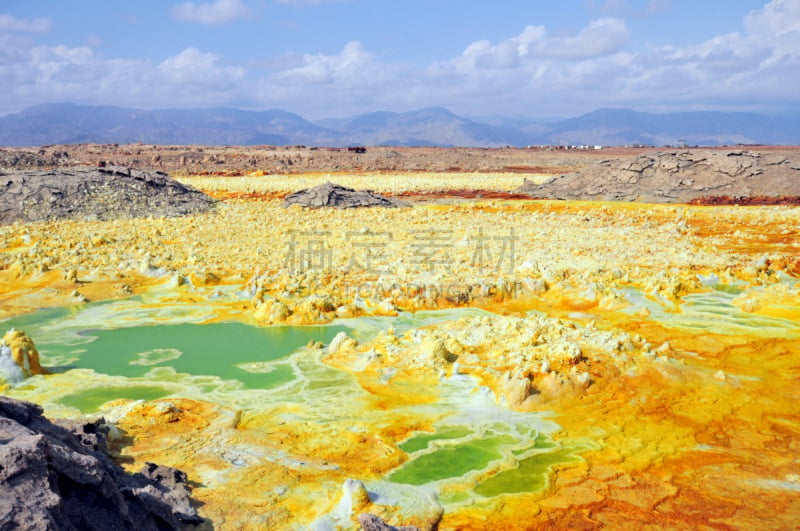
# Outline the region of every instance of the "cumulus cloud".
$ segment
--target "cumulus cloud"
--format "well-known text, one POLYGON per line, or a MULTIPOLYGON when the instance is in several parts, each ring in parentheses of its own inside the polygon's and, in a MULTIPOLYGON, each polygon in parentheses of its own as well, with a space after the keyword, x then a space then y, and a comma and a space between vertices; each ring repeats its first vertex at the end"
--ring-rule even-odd
POLYGON ((796 0, 773 0, 762 9, 751 12, 743 21, 745 32, 717 36, 698 44, 679 48, 667 46, 652 51, 637 58, 643 71, 638 80, 641 86, 656 89, 680 102, 693 98, 709 101, 749 100, 756 102, 778 99, 798 106, 798 94, 796 88, 800 83, 800 3, 796 0))
POLYGON ((302 85, 307 84, 358 83, 366 80, 365 74, 375 67, 373 55, 365 50, 359 41, 350 41, 338 55, 308 54, 302 56, 302 65, 287 69, 277 74, 277 78, 286 83, 302 85))
POLYGON ((166 83, 188 87, 196 87, 213 88, 225 90, 233 88, 236 82, 246 74, 245 68, 219 65, 220 56, 212 53, 204 53, 194 48, 187 48, 178 54, 163 61, 157 68, 160 78, 166 83))
POLYGON ((800 33, 800 3, 796 0, 775 0, 766 5, 764 9, 751 12, 744 20, 744 24, 748 33, 755 35, 765 36, 769 38, 774 36, 781 37, 788 34, 796 34, 800 33))
POLYGON ((251 15, 251 10, 239 0, 214 0, 213 2, 205 3, 186 2, 174 7, 172 10, 173 17, 180 20, 196 23, 210 25, 216 25, 228 23, 238 19, 246 18, 251 15))
POLYGON ((17 33, 44 33, 50 30, 51 24, 51 20, 46 18, 40 18, 27 20, 23 19, 19 19, 11 15, 5 14, 0 14, 0 32, 17 33))
POLYGON ((592 22, 576 35, 567 37, 550 37, 545 26, 527 26, 521 34, 496 44, 484 40, 471 43, 460 56, 450 62, 457 71, 466 72, 476 69, 508 69, 517 68, 538 59, 552 59, 577 60, 601 57, 618 52, 629 38, 629 32, 623 20, 604 18, 592 22))
POLYGON ((279 68, 264 72, 257 84, 253 96, 256 105, 283 107, 317 116, 333 116, 376 110, 396 109, 402 100, 407 100, 414 106, 415 91, 425 88, 415 82, 418 74, 411 65, 383 63, 359 41, 350 41, 338 54, 307 54, 300 56, 287 55, 275 63, 279 68))
POLYGON ((15 50, 13 63, 0 61, 0 83, 7 88, 7 97, 25 106, 48 101, 71 101, 83 103, 154 107, 174 107, 203 106, 227 103, 239 95, 241 87, 240 81, 246 73, 244 68, 224 65, 219 56, 192 48, 188 48, 156 65, 147 60, 107 58, 88 47, 38 46, 25 50, 15 50))
POLYGON ((605 56, 619 51, 629 38, 629 32, 624 21, 612 18, 606 18, 593 21, 576 36, 561 38, 542 38, 529 41, 526 55, 530 57, 547 57, 569 59, 584 59, 605 56))
POLYGON ((757 70, 762 63, 769 58, 772 53, 770 47, 761 46, 737 34, 730 34, 715 37, 703 43, 682 48, 666 47, 654 51, 654 59, 647 60, 653 69, 672 66, 687 66, 691 65, 695 68, 719 75, 724 71, 735 72, 744 72, 757 70))
MULTIPOLYGON (((624 50, 631 35, 624 21, 614 18, 597 19, 572 36, 554 36, 543 26, 529 26, 518 35, 499 42, 477 41, 467 46, 462 54, 452 59, 432 64, 425 73, 431 86, 441 87, 449 101, 469 105, 470 99, 480 98, 481 104, 501 112, 512 112, 522 104, 539 107, 543 105, 562 114, 607 106, 637 107, 663 110, 686 109, 688 105, 722 109, 745 102, 752 109, 775 106, 779 101, 800 107, 800 96, 795 87, 800 86, 800 2, 796 0, 774 0, 743 18, 744 31, 714 36, 704 41, 681 47, 667 45, 634 51, 624 50)), ((626 2, 615 2, 617 9, 626 8, 626 2)), ((663 5, 650 2, 654 10, 663 5)))

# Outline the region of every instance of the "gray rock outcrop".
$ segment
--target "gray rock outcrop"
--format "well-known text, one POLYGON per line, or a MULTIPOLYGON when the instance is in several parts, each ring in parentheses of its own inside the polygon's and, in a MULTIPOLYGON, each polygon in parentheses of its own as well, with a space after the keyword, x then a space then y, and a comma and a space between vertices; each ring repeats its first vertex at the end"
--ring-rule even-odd
POLYGON ((762 153, 740 150, 687 150, 646 153, 631 159, 619 159, 604 161, 584 170, 555 177, 539 185, 527 181, 518 191, 537 198, 583 200, 635 201, 673 203, 690 202, 694 200, 725 197, 735 199, 758 197, 800 197, 800 153, 762 153))
POLYGON ((143 531, 193 529, 204 522, 190 503, 186 474, 176 469, 148 463, 139 474, 127 474, 106 455, 106 440, 100 421, 84 423, 68 422, 55 423, 43 417, 41 406, 0 396, 0 529, 71 530, 131 530, 143 531))
POLYGON ((287 196, 284 201, 284 206, 289 206, 295 204, 312 208, 330 207, 339 208, 374 207, 393 207, 406 206, 402 202, 395 199, 386 197, 369 190, 363 190, 359 191, 336 184, 328 182, 317 186, 295 192, 287 196))
POLYGON ((359 521, 362 531, 420 531, 419 528, 412 526, 392 526, 383 521, 381 518, 375 515, 365 513, 360 515, 359 516, 359 521))
POLYGON ((0 171, 0 224, 10 224, 16 222, 36 222, 63 219, 76 219, 105 220, 118 218, 175 216, 203 212, 213 207, 215 200, 195 189, 177 182, 161 172, 149 172, 121 167, 104 168, 67 168, 51 170, 13 171, 0 171))

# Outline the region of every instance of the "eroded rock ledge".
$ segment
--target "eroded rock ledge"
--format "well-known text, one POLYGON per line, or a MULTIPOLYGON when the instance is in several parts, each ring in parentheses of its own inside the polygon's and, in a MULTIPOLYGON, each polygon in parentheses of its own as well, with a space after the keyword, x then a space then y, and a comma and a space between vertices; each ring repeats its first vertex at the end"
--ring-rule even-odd
POLYGON ((147 463, 138 474, 127 474, 106 455, 106 441, 100 421, 84 423, 58 421, 52 422, 43 416, 41 406, 0 396, 0 529, 71 529, 92 530, 133 529, 140 531, 175 529, 194 529, 204 522, 190 503, 186 474, 174 468, 147 463))
POLYGON ((800 197, 800 155, 794 154, 762 153, 739 150, 719 151, 703 150, 646 153, 632 159, 617 159, 604 161, 584 170, 558 176, 538 185, 528 181, 517 190, 538 198, 577 200, 600 200, 678 203, 723 196, 731 198, 743 198, 755 196, 772 197, 800 197))
POLYGON ((82 168, 23 171, 0 171, 0 225, 21 222, 34 222, 70 219, 107 220, 120 218, 176 216, 202 212, 212 208, 215 201, 200 191, 175 181, 162 172, 149 172, 122 167, 107 168, 82 168))
POLYGON ((396 199, 383 196, 370 190, 356 190, 328 182, 317 186, 295 192, 287 196, 284 201, 284 206, 299 205, 314 208, 328 207, 341 208, 376 207, 395 207, 406 206, 402 202, 396 199))

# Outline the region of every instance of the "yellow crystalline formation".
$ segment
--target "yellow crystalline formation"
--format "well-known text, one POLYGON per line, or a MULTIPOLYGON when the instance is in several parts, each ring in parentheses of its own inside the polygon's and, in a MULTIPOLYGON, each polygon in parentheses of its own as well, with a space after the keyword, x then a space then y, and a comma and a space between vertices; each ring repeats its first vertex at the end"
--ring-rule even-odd
POLYGON ((11 352, 12 359, 22 370, 25 378, 33 375, 48 374, 48 372, 40 365, 39 354, 31 338, 25 332, 12 329, 5 334, 2 339, 2 346, 7 347, 11 352))

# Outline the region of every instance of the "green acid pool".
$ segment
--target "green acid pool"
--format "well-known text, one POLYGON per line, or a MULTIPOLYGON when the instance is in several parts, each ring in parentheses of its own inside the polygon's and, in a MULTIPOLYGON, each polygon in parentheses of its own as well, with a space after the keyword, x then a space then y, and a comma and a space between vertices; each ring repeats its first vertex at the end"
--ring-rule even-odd
POLYGON ((438 492, 441 504, 453 506, 506 494, 538 490, 546 486, 549 468, 555 463, 574 460, 578 449, 557 447, 548 436, 559 427, 539 414, 513 412, 497 404, 494 395, 470 377, 459 375, 435 384, 437 403, 368 410, 358 404, 368 404, 368 395, 352 374, 321 363, 319 349, 303 348, 310 342, 326 343, 343 330, 363 343, 390 326, 400 332, 481 312, 474 309, 422 312, 390 318, 365 317, 323 326, 257 326, 236 321, 215 322, 212 308, 200 304, 169 305, 139 298, 45 310, 0 322, 0 329, 21 328, 35 340, 43 364, 54 374, 34 377, 8 391, 10 395, 43 404, 48 415, 102 414, 117 399, 144 400, 179 397, 205 400, 258 415, 290 415, 290 423, 322 423, 334 430, 368 432, 404 418, 433 418, 434 431, 417 432, 405 440, 394 441, 398 449, 407 454, 406 462, 379 480, 364 478, 373 492, 412 488, 438 492))

